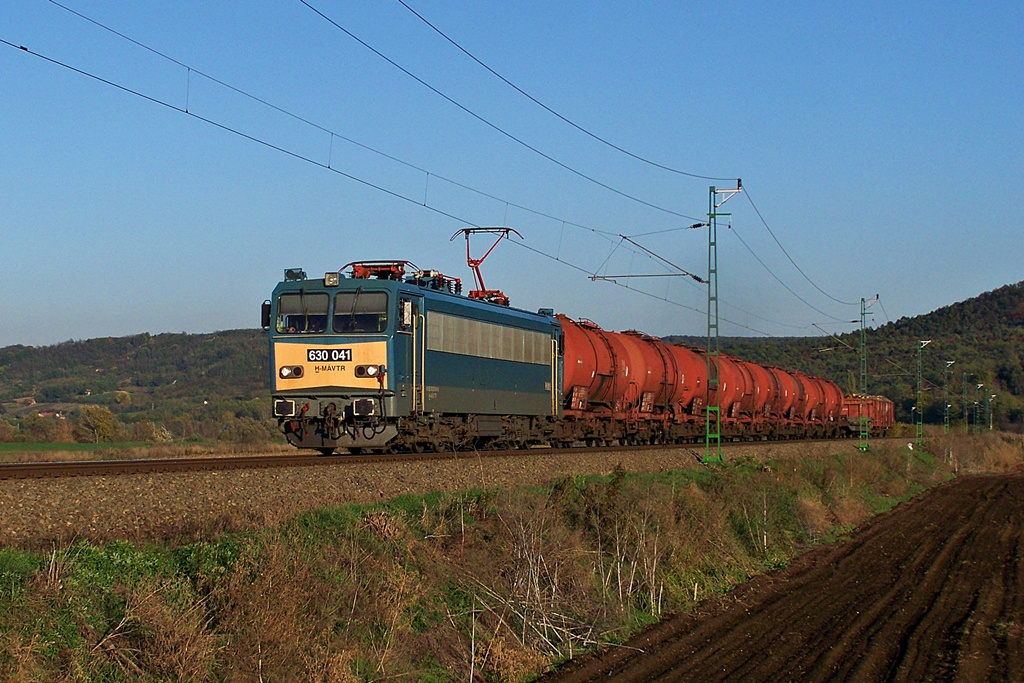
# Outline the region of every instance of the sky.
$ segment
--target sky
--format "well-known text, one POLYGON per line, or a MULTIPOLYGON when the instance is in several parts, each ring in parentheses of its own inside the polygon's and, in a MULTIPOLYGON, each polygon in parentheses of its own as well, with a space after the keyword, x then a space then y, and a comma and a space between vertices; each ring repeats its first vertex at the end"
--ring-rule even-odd
MULTIPOLYGON (((706 278, 709 231, 687 227, 707 220, 710 188, 744 188, 719 209, 717 250, 720 329, 722 335, 810 336, 856 330, 861 298, 880 297, 867 324, 874 327, 1024 280, 1024 2, 888 2, 514 2, 447 0, 291 0, 247 3, 8 0, 0 5, 0 314, 0 345, 44 345, 97 337, 259 327, 259 308, 287 268, 300 267, 314 277, 362 259, 406 259, 472 283, 460 227, 507 225, 523 236, 498 245, 482 266, 486 286, 503 290, 518 309, 548 308, 613 329, 637 329, 657 335, 706 333, 707 289, 664 263, 706 278)), ((473 257, 491 245, 477 235, 473 257)))

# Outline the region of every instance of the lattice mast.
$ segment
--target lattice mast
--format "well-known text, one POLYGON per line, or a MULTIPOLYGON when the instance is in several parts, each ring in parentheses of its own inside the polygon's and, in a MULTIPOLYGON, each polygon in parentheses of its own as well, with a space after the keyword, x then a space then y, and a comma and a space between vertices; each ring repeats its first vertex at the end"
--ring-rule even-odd
MULTIPOLYGON (((860 373, 859 392, 862 398, 858 405, 858 451, 869 451, 870 417, 864 413, 868 394, 867 376, 866 327, 866 317, 873 314, 866 309, 871 305, 862 296, 861 300, 860 323, 860 373)), ((877 293, 870 303, 878 301, 877 293)))
POLYGON ((944 430, 944 434, 948 434, 950 427, 950 407, 951 409, 949 390, 949 371, 951 366, 955 364, 955 360, 946 360, 944 368, 944 414, 943 418, 944 430))
POLYGON ((732 197, 742 191, 741 179, 737 179, 736 189, 717 189, 714 185, 709 188, 708 232, 707 325, 707 341, 706 358, 708 378, 706 390, 705 453, 703 462, 724 462, 721 449, 720 371, 718 270, 717 247, 717 217, 730 217, 731 213, 722 213, 717 210, 732 197))
POLYGON ((923 432, 923 387, 922 364, 922 352, 925 346, 932 342, 930 340, 922 340, 918 342, 917 365, 917 385, 916 408, 916 435, 915 444, 922 447, 924 443, 923 432))

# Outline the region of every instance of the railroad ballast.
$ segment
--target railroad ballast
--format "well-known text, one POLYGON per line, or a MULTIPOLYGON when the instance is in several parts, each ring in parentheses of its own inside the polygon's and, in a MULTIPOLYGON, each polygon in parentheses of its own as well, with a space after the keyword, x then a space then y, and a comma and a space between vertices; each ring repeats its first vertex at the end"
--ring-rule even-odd
POLYGON ((719 404, 723 439, 829 438, 856 434, 860 417, 869 417, 871 435, 883 435, 893 424, 892 401, 883 397, 847 396, 831 381, 719 354, 717 390, 708 388, 708 359, 703 349, 667 343, 638 331, 614 332, 543 309, 535 313, 508 307, 506 298, 463 296, 461 281, 432 270, 421 270, 406 260, 350 263, 340 270, 312 280, 300 269, 290 269, 263 306, 262 321, 269 337, 273 413, 290 444, 323 452, 375 450, 439 450, 575 445, 680 443, 704 438, 707 401, 719 404))

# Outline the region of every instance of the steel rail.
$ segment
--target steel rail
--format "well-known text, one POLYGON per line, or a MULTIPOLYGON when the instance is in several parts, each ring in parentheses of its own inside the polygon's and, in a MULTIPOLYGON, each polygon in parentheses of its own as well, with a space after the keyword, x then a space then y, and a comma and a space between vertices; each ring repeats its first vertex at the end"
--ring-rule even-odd
MULTIPOLYGON (((430 460, 447 460, 518 456, 522 457, 534 454, 569 454, 604 453, 624 451, 677 449, 700 460, 701 456, 694 448, 697 444, 685 444, 625 445, 598 447, 554 448, 543 447, 513 450, 439 452, 324 456, 303 454, 285 455, 202 457, 188 457, 153 459, 62 461, 15 463, 0 463, 0 479, 31 479, 191 472, 290 467, 323 466, 366 464, 386 464, 430 460)), ((766 446, 788 443, 848 442, 848 439, 810 439, 806 440, 764 440, 723 442, 723 448, 746 446, 766 446)))

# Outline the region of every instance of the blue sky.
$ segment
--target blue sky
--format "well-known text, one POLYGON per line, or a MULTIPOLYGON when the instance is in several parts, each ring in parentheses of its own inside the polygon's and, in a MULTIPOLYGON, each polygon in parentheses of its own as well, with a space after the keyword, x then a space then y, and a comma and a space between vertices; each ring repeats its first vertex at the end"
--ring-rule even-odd
MULTIPOLYGON (((692 273, 707 271, 706 232, 679 229, 706 215, 709 185, 733 186, 662 171, 602 145, 541 109, 458 51, 397 1, 307 0, 323 14, 468 109, 568 167, 660 209, 618 195, 545 159, 464 112, 383 60, 300 2, 173 3, 67 0, 61 4, 191 67, 161 58, 45 0, 11 0, 0 5, 0 38, 171 106, 139 97, 5 44, 0 50, 0 347, 149 332, 200 332, 258 326, 258 308, 288 266, 319 275, 360 259, 401 258, 471 281, 462 242, 448 239, 464 225, 508 225, 524 235, 524 246, 503 243, 483 265, 487 286, 503 288, 518 308, 548 307, 616 329, 640 329, 653 334, 704 334, 706 292, 685 278, 630 279, 647 296, 586 275, 665 272, 616 236, 652 233, 635 240, 692 273), (195 73, 204 73, 315 124, 302 123, 195 73), (291 155, 227 131, 218 124, 283 149, 291 155), (347 142, 344 137, 387 154, 402 164, 347 142)), ((723 334, 811 335, 853 329, 860 298, 881 295, 873 323, 917 315, 1024 278, 1024 3, 842 3, 522 2, 407 0, 407 4, 496 71, 571 121, 638 155, 696 175, 742 179, 747 192, 728 201, 732 229, 719 224, 719 278, 723 334), (754 211, 755 206, 807 279, 787 259, 754 211)))

